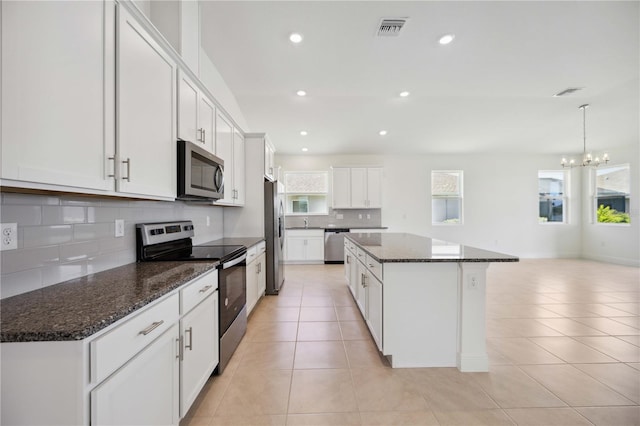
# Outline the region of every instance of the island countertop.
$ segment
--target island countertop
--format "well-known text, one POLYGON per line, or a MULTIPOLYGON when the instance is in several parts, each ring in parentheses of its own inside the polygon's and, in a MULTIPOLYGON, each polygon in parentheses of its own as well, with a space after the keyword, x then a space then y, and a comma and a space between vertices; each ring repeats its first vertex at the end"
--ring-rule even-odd
POLYGON ((103 329, 111 324, 216 267, 219 262, 148 262, 130 264, 64 282, 4 299, 0 301, 1 317, 0 342, 57 341, 82 340, 103 329))
POLYGON ((349 239, 379 262, 384 263, 446 262, 515 262, 520 261, 518 257, 468 246, 420 236, 407 233, 345 233, 345 238, 349 239))

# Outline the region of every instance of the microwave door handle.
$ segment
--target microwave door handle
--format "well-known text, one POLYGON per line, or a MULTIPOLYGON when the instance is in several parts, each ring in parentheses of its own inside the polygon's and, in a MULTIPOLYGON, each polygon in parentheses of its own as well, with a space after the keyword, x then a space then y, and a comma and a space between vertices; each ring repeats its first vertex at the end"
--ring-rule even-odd
POLYGON ((224 187, 224 177, 223 170, 221 167, 217 167, 216 170, 214 177, 214 184, 215 186, 218 191, 222 191, 224 187))

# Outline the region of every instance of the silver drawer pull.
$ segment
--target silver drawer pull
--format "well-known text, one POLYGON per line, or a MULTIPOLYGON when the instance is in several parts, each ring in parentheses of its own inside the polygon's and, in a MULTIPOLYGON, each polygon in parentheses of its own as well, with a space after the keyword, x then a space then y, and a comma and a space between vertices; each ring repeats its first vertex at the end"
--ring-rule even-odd
POLYGON ((212 288, 212 285, 208 285, 199 290, 199 293, 203 293, 207 291, 211 288, 212 288))
POLYGON ((143 330, 138 333, 146 336, 147 335, 164 323, 164 319, 160 321, 154 322, 149 326, 143 330))
POLYGON ((193 334, 192 327, 190 327, 184 331, 186 336, 186 333, 189 333, 189 344, 186 344, 185 342, 185 349, 193 350, 192 342, 193 338, 193 334))
POLYGON ((369 263, 369 267, 372 268, 374 267, 374 264, 369 263))

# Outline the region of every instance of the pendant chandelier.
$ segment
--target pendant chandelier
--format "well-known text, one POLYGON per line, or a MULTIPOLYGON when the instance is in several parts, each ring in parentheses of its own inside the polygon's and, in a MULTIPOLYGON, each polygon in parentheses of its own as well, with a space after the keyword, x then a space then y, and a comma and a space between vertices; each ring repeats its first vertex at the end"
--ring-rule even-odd
POLYGON ((591 152, 587 152, 586 147, 586 110, 589 106, 589 104, 585 104, 578 107, 583 111, 583 155, 581 163, 576 162, 576 160, 572 158, 567 160, 566 156, 562 158, 561 163, 562 167, 567 168, 571 168, 580 166, 583 167, 597 167, 601 164, 605 164, 609 162, 609 155, 605 152, 602 157, 598 156, 593 157, 591 152))

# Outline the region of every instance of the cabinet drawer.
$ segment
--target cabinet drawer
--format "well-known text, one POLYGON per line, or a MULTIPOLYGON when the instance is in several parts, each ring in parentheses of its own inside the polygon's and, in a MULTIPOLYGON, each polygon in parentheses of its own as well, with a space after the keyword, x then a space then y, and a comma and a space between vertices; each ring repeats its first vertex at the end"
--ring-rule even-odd
POLYGON ((256 245, 257 249, 257 256, 258 256, 266 251, 266 242, 264 241, 262 241, 256 245))
POLYGON ((92 341, 90 345, 91 357, 91 374, 92 382, 99 383, 172 326, 179 319, 179 297, 177 293, 159 302, 154 303, 132 318, 124 318, 122 323, 104 335, 92 341))
POLYGON ((254 260, 255 260, 258 254, 257 249, 257 245, 255 245, 247 249, 247 254, 246 263, 249 264, 254 260))
POLYGON ((322 229, 304 229, 302 230, 297 229, 293 230, 287 230, 286 232, 288 237, 320 237, 324 238, 324 230, 322 229))
POLYGON ((376 260, 371 256, 367 254, 366 257, 366 266, 369 270, 377 279, 381 281, 383 280, 382 269, 382 264, 376 260))
POLYGON ((188 284, 180 291, 181 299, 181 308, 180 313, 184 315, 203 300, 214 292, 218 287, 218 270, 214 270, 200 277, 199 277, 188 284))

